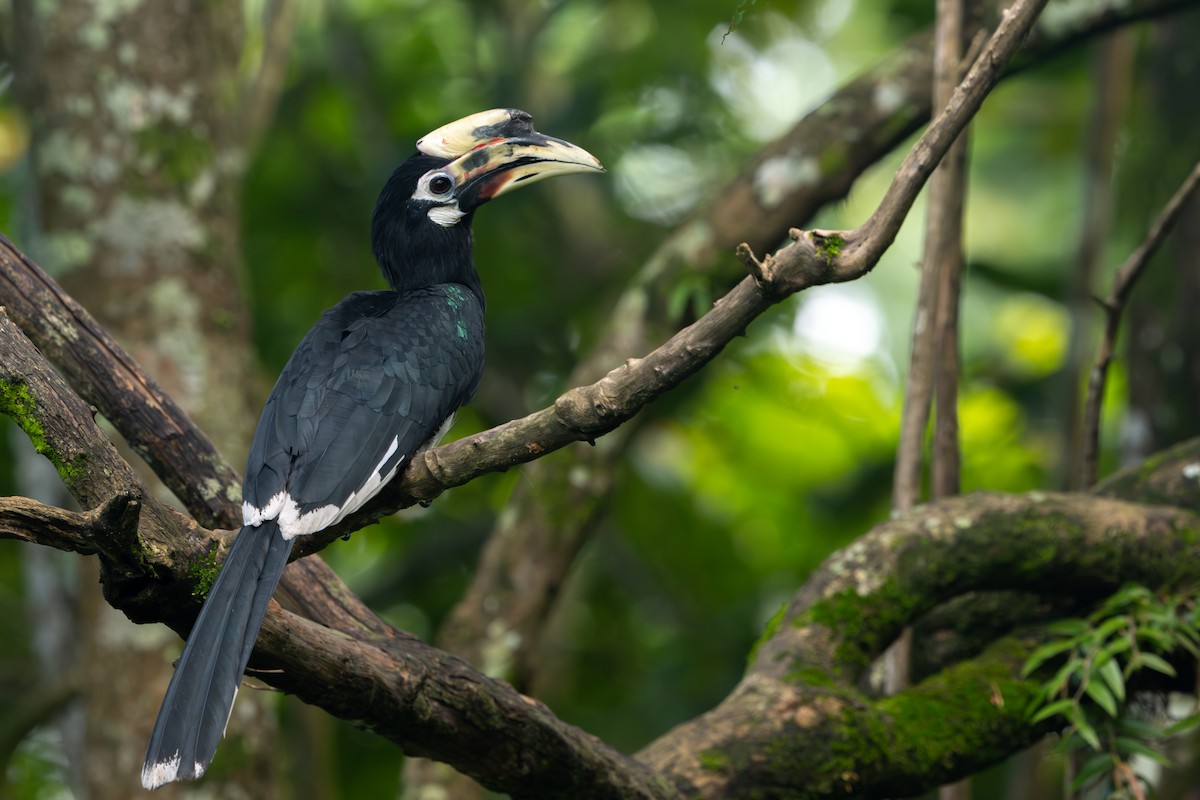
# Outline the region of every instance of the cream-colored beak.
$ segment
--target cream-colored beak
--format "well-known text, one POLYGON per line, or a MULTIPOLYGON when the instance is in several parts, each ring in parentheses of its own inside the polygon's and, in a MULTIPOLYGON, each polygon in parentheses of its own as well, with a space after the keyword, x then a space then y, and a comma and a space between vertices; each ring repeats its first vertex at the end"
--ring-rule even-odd
POLYGON ((452 176, 459 187, 474 186, 480 199, 490 199, 521 185, 526 185, 551 176, 582 172, 603 172, 604 168, 596 157, 574 144, 537 132, 532 126, 532 117, 526 112, 514 109, 494 109, 477 113, 440 127, 420 139, 417 144, 419 152, 453 160, 443 169, 452 176))

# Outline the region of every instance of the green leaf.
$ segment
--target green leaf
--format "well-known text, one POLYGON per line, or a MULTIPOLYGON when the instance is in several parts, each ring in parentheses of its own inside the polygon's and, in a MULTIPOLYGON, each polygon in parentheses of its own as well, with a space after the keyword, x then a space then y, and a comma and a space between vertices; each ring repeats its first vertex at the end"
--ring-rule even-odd
POLYGON ((1125 681, 1121 670, 1116 661, 1110 658, 1099 666, 1096 672, 1102 678, 1118 702, 1124 702, 1126 696, 1125 689, 1125 681))
MULTIPOLYGON (((1200 648, 1188 638, 1182 638, 1177 639, 1177 645, 1181 647, 1194 657, 1200 659, 1200 648)), ((1188 629, 1180 629, 1181 633, 1188 629)))
POLYGON ((1044 707, 1033 716, 1030 721, 1032 723, 1037 723, 1056 715, 1061 715, 1070 720, 1069 713, 1071 709, 1076 708, 1076 704, 1070 700, 1060 700, 1044 707))
POLYGON ((1194 714, 1172 724, 1164 729, 1165 736, 1174 736, 1192 730, 1200 725, 1200 714, 1194 714))
POLYGON ((1136 637, 1141 640, 1149 641, 1155 643, 1160 650, 1168 651, 1174 648, 1175 643, 1173 637, 1161 630, 1155 628, 1143 627, 1139 627, 1136 632, 1136 637))
POLYGON ((1071 640, 1059 640, 1040 645, 1028 658, 1022 670, 1022 677, 1027 677, 1048 660, 1075 646, 1075 642, 1071 640))
POLYGON ((1127 737, 1117 737, 1115 744, 1119 752, 1130 755, 1136 754, 1141 755, 1165 766, 1170 765, 1170 759, 1163 753, 1140 740, 1127 737))
POLYGON ((1200 631, 1199 631, 1189 623, 1182 620, 1179 620, 1178 632, 1186 639, 1193 642, 1200 643, 1200 631))
POLYGON ((1055 675, 1046 685, 1050 690, 1052 694, 1064 690, 1068 685, 1070 679, 1082 671, 1084 665, 1082 660, 1073 657, 1065 664, 1061 667, 1055 675))
POLYGON ((1177 675, 1176 671, 1171 665, 1158 655, 1151 653, 1143 652, 1139 654, 1141 663, 1146 667, 1153 670, 1172 677, 1177 675))
POLYGON ((1094 750, 1101 750, 1101 745, 1099 737, 1094 728, 1087 720, 1082 710, 1079 706, 1073 706, 1071 710, 1067 715, 1080 737, 1094 750))
POLYGON ((1108 639, 1115 633, 1124 629, 1131 624, 1128 616, 1122 615, 1107 619, 1096 627, 1095 632, 1101 639, 1108 639))
POLYGON ((1116 717, 1118 712, 1118 706, 1111 691, 1100 682, 1096 680, 1088 680, 1084 687, 1085 693, 1111 717, 1116 717))
POLYGON ((1127 715, 1118 719, 1115 724, 1118 733, 1134 737, 1140 740, 1155 740, 1163 738, 1168 734, 1166 729, 1147 720, 1127 715))
POLYGON ((1069 728, 1064 735, 1055 749, 1059 753, 1066 754, 1090 748, 1086 742, 1074 728, 1069 728))
POLYGON ((1103 603, 1102 607, 1120 608, 1142 600, 1155 600, 1154 596, 1145 586, 1134 583, 1130 583, 1123 586, 1103 603))
POLYGON ((1069 618, 1055 621, 1047 626, 1047 631, 1055 635, 1073 637, 1090 630, 1088 624, 1082 619, 1069 618))
POLYGON ((1104 647, 1097 656, 1097 661, 1105 661, 1130 650, 1132 645, 1128 638, 1122 638, 1113 641, 1104 647))
POLYGON ((1085 762, 1079 770, 1071 784, 1071 791, 1077 791, 1081 789, 1092 780, 1101 775, 1112 771, 1117 765, 1111 754, 1105 752, 1094 755, 1085 762))

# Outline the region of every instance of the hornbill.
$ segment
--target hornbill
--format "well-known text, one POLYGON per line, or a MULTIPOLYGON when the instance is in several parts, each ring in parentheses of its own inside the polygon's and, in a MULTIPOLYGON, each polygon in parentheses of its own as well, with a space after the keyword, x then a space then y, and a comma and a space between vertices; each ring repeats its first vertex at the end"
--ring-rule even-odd
POLYGON ((296 538, 329 528, 365 504, 420 450, 437 442, 459 407, 471 399, 482 375, 485 296, 473 261, 471 223, 477 207, 506 191, 552 175, 604 170, 596 158, 575 145, 534 131, 529 114, 512 108, 477 113, 435 130, 417 142, 417 152, 395 170, 380 193, 370 226, 374 256, 391 290, 354 292, 325 313, 295 349, 267 400, 250 447, 243 479, 243 524, 193 626, 161 706, 142 771, 142 783, 149 790, 178 779, 200 778, 210 763, 230 717, 233 701, 267 608, 296 538))

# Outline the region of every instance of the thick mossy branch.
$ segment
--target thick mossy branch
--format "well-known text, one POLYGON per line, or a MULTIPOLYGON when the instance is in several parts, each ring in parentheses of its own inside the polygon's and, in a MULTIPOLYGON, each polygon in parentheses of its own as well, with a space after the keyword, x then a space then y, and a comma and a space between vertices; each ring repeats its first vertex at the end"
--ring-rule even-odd
MULTIPOLYGON (((903 693, 882 699, 863 694, 867 669, 904 627, 946 602, 997 592, 1028 599, 1010 625, 1064 604, 1096 602, 1127 580, 1162 587, 1200 582, 1200 518, 1189 510, 1074 494, 1032 493, 1026 496, 972 495, 925 506, 879 526, 827 560, 767 628, 741 684, 719 707, 671 732, 638 754, 641 759, 674 778, 686 795, 717 798, 755 794, 764 798, 834 797, 853 792, 865 797, 907 795, 965 775, 1005 758, 1043 735, 1047 727, 1027 721, 1039 682, 1021 678, 1021 669, 1037 641, 1007 636, 987 645, 973 640, 970 660, 952 663, 903 693), (786 785, 784 775, 805 775, 802 785, 786 785)), ((1176 496, 1189 502, 1199 484, 1200 439, 1174 448, 1148 465, 1114 477, 1104 489, 1111 494, 1169 502, 1176 496)))
POLYGON ((674 776, 685 797, 724 798, 752 796, 764 800, 804 800, 808 798, 906 796, 997 762, 1044 734, 1045 728, 1028 725, 1028 708, 1037 691, 1036 683, 1020 679, 1020 669, 1035 643, 1012 638, 999 641, 977 659, 955 666, 893 697, 877 700, 853 688, 812 686, 798 680, 751 673, 719 707, 671 732, 639 754, 640 759, 674 776))
POLYGON ((976 658, 952 666, 909 689, 874 702, 874 708, 887 723, 893 744, 886 754, 886 766, 874 780, 864 764, 862 785, 895 795, 916 793, 976 772, 1001 761, 1018 750, 1033 743, 1051 729, 1050 724, 1030 725, 1030 711, 1038 695, 1038 682, 1021 678, 1021 670, 1037 641, 1005 637, 976 658))
POLYGON ((1154 586, 1175 586, 1200 579, 1200 518, 1180 508, 1144 505, 1078 494, 1033 493, 1022 496, 975 494, 931 504, 879 526, 826 561, 793 600, 774 637, 760 644, 753 669, 781 676, 798 669, 819 668, 852 686, 902 629, 938 605, 970 590, 1044 591, 1047 586, 1075 596, 1103 597, 1126 580, 1154 586), (818 640, 826 644, 815 655, 812 644, 818 640))
MULTIPOLYGON (((1021 678, 1021 669, 1036 643, 1034 639, 1002 638, 971 659, 950 665, 903 693, 881 699, 864 693, 868 666, 894 641, 901 629, 937 606, 970 591, 987 590, 1029 593, 1061 592, 1075 601, 1098 601, 1127 580, 1162 588, 1200 582, 1200 517, 1182 508, 1143 505, 1085 495, 1034 493, 1026 496, 972 495, 928 505, 879 526, 826 561, 769 627, 741 684, 718 708, 680 727, 642 751, 638 757, 674 777, 686 794, 712 798, 742 796, 753 790, 762 798, 828 797, 846 793, 880 797, 917 792, 966 775, 1005 758, 1043 735, 1047 727, 1029 724, 1029 710, 1040 684, 1021 678), (783 775, 806 775, 802 787, 784 785, 783 775)), ((1194 442, 1157 470, 1183 472, 1200 442, 1194 442)))

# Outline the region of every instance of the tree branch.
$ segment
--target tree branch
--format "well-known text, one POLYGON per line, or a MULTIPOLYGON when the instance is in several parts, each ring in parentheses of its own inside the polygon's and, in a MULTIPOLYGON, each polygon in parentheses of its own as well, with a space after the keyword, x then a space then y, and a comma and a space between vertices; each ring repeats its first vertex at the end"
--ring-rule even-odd
POLYGON ((1198 162, 1160 212, 1146 237, 1116 272, 1111 292, 1103 304, 1105 315, 1104 333, 1090 374, 1083 423, 1083 457, 1078 485, 1082 488, 1094 484, 1098 474, 1100 417, 1108 369, 1113 357, 1121 319, 1125 306, 1134 287, 1152 257, 1172 229, 1186 203, 1200 185, 1200 162, 1198 162))
MULTIPOLYGON (((740 242, 748 243, 740 260, 758 269, 752 250, 774 247, 790 227, 810 219, 819 207, 846 194, 859 174, 927 121, 931 106, 932 34, 926 30, 843 87, 779 139, 763 148, 735 180, 715 192, 711 204, 665 239, 626 288, 596 346, 569 375, 568 386, 592 382, 631 353, 644 352, 674 331, 680 322, 666 313, 667 298, 682 274, 707 276, 720 288, 736 280, 737 261, 723 257, 740 242)), ((616 468, 640 424, 636 418, 605 437, 599 447, 572 446, 549 460, 531 463, 484 547, 470 588, 439 633, 438 643, 478 664, 486 651, 489 671, 525 685, 539 662, 533 657, 543 624, 574 559, 603 513, 616 468)), ((1009 72, 1061 53, 1071 45, 1140 18, 1166 13, 1196 0, 1140 0, 1134 3, 1110 2, 1070 6, 1035 26, 1009 72)), ((972 36, 994 23, 1003 4, 997 0, 972 3, 968 23, 972 36)))
MULTIPOLYGON (((25 432, 38 452, 50 460, 74 497, 85 508, 96 508, 116 493, 140 494, 140 481, 93 420, 94 410, 79 398, 9 317, 6 308, 0 307, 0 351, 5 354, 0 363, 0 411, 15 421, 25 432)), ((56 522, 61 526, 66 520, 60 516, 56 522)))
POLYGON ((157 385, 99 323, 4 235, 0 233, 0 301, 12 319, 59 370, 77 393, 107 417, 136 452, 203 526, 231 528, 240 525, 240 478, 206 437, 199 432, 180 406, 157 385))
MULTIPOLYGON (((932 497, 941 498, 958 494, 960 487, 960 456, 957 400, 959 375, 959 304, 964 261, 962 239, 966 187, 968 130, 964 129, 930 179, 926 225, 925 261, 936 274, 937 284, 933 326, 935 349, 933 391, 936 411, 932 452, 932 497)), ((963 57, 965 22, 964 0, 938 0, 937 46, 935 52, 935 102, 939 107, 949 102, 956 85, 963 57)))
MULTIPOLYGON (((947 106, 908 153, 878 207, 865 224, 844 234, 844 249, 831 260, 828 281, 837 282, 853 280, 867 273, 893 241, 903 221, 925 182, 1001 76, 1005 65, 1013 56, 1045 5, 1045 0, 1019 0, 1008 9, 982 52, 953 93, 947 106)), ((782 258, 787 249, 775 257, 782 258)))
POLYGON ((0 538, 14 539, 85 555, 94 555, 100 551, 96 540, 118 530, 124 536, 130 537, 136 534, 140 509, 139 499, 129 494, 117 494, 101 507, 81 513, 72 512, 22 497, 0 497, 0 538))
MULTIPOLYGON (((911 354, 893 482, 892 508, 905 511, 920 502, 924 441, 936 389, 940 396, 935 431, 934 464, 944 463, 938 444, 945 435, 957 454, 957 429, 954 386, 942 377, 945 366, 957 380, 957 308, 959 277, 962 262, 961 239, 965 150, 965 131, 930 177, 925 227, 925 241, 920 284, 913 320, 911 354), (948 420, 953 429, 947 434, 941 428, 948 420)), ((934 107, 948 106, 962 66, 963 10, 960 0, 940 0, 938 5, 934 63, 934 107)), ((957 459, 952 470, 957 481, 957 459)), ((956 492, 936 492, 937 497, 956 492)))

